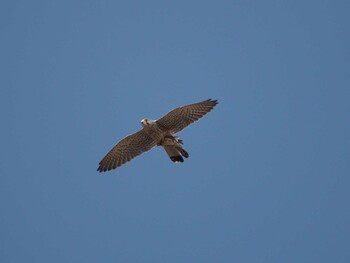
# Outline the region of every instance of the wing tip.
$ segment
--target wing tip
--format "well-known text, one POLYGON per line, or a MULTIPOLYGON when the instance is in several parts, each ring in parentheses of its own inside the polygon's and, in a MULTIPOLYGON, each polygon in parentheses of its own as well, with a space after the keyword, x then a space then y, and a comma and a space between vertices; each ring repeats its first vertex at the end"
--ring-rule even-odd
POLYGON ((113 167, 115 166, 108 166, 100 164, 98 168, 97 169, 97 170, 99 173, 106 172, 110 171, 117 168, 117 166, 113 167))
POLYGON ((97 171, 100 173, 108 171, 107 170, 102 168, 100 165, 97 169, 97 171))
POLYGON ((213 106, 217 105, 219 103, 217 99, 210 99, 212 98, 208 99, 204 102, 209 102, 213 104, 213 106))

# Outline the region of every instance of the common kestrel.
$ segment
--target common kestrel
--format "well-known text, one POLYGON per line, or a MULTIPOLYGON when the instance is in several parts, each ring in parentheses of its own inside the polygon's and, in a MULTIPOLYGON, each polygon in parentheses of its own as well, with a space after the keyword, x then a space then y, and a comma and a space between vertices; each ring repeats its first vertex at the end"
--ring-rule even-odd
POLYGON ((156 146, 162 146, 172 161, 176 163, 184 161, 183 157, 188 158, 189 154, 182 147, 183 141, 175 134, 182 130, 192 123, 196 121, 212 110, 218 103, 217 100, 213 100, 209 99, 204 101, 176 108, 169 112, 164 116, 157 120, 142 119, 141 122, 143 129, 122 139, 100 162, 97 171, 102 172, 109 171, 116 168, 156 146))

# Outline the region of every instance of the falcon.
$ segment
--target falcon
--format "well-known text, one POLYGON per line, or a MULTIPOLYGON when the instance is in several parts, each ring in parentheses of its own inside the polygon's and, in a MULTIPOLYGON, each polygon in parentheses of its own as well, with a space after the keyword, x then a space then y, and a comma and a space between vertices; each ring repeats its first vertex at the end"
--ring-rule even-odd
POLYGON ((131 160, 137 156, 151 149, 156 146, 162 146, 170 158, 175 163, 180 163, 184 161, 183 157, 188 158, 189 156, 188 152, 182 148, 183 142, 176 134, 194 122, 198 120, 209 112, 218 104, 217 100, 208 99, 204 101, 176 108, 167 113, 167 114, 158 120, 142 119, 141 124, 143 128, 137 132, 127 136, 123 139, 107 153, 107 154, 100 162, 97 171, 102 172, 109 171, 118 167, 131 160))

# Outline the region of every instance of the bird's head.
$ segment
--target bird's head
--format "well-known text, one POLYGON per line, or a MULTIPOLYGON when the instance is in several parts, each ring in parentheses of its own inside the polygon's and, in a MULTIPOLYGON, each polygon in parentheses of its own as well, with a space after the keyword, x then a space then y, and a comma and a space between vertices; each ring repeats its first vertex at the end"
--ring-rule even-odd
POLYGON ((156 121, 155 120, 143 119, 141 121, 142 126, 145 127, 155 125, 156 121))

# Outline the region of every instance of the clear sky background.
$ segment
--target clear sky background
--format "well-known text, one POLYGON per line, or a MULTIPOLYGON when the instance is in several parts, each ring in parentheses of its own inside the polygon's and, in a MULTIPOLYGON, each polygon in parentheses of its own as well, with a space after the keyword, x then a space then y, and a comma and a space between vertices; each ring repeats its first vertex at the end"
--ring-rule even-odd
POLYGON ((11 0, 0 3, 0 106, 1 122, 0 173, 0 262, 265 262, 350 262, 350 72, 349 1, 322 0, 267 1, 30 1, 11 0), (121 138, 140 129, 141 118, 157 119, 173 108, 211 98, 218 99, 219 105, 204 118, 179 134, 190 157, 182 164, 173 164, 161 148, 156 148, 112 172, 100 174, 96 170, 101 159, 121 138))

